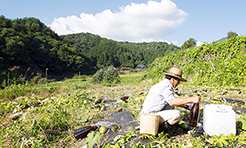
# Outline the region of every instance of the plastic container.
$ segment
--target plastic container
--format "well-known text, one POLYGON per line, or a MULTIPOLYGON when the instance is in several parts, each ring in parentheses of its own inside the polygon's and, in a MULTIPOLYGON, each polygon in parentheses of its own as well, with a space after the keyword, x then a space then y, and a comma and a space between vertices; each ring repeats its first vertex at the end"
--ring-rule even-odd
POLYGON ((213 135, 220 136, 220 134, 224 134, 224 136, 226 136, 232 133, 233 134, 235 135, 236 133, 236 116, 234 111, 233 111, 231 106, 214 104, 209 104, 211 105, 205 105, 203 115, 203 126, 204 130, 207 134, 211 136, 213 135))

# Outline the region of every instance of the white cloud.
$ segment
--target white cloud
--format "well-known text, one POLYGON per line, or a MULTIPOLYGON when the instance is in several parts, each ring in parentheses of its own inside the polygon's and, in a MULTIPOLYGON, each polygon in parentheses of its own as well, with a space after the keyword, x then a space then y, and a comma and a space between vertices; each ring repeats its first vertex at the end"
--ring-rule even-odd
POLYGON ((204 43, 200 41, 198 41, 196 47, 198 47, 202 45, 204 43))
POLYGON ((172 41, 172 44, 177 45, 178 43, 178 41, 172 41))
POLYGON ((50 26, 54 31, 60 35, 75 33, 88 32, 99 35, 102 37, 119 41, 141 42, 145 41, 146 42, 153 41, 162 40, 162 38, 171 34, 174 32, 178 25, 181 25, 186 18, 187 14, 183 11, 177 8, 176 4, 175 4, 169 0, 163 0, 160 2, 152 1, 148 1, 146 4, 142 3, 140 4, 132 3, 126 6, 120 7, 120 11, 114 13, 107 9, 100 13, 94 14, 96 15, 91 14, 81 13, 79 17, 73 15, 65 18, 55 18, 50 26))

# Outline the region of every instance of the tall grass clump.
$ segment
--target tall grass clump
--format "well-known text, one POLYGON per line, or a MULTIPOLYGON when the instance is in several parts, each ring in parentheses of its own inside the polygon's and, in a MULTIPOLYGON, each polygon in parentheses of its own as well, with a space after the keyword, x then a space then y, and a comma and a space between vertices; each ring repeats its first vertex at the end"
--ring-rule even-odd
POLYGON ((12 101, 6 101, 1 103, 0 108, 1 129, 0 132, 0 145, 4 147, 65 147, 69 143, 74 143, 74 139, 73 130, 85 125, 89 124, 100 116, 102 116, 103 112, 90 112, 90 109, 94 102, 92 102, 93 99, 91 94, 82 92, 77 92, 67 95, 58 95, 57 97, 47 98, 49 100, 35 107, 32 106, 39 100, 43 100, 46 99, 40 96, 26 97, 22 97, 17 102, 21 104, 13 104, 12 101), (10 115, 14 113, 18 113, 22 112, 20 115, 10 119, 10 115), (26 104, 31 105, 27 109, 22 106, 26 104), (83 122, 86 118, 87 122, 83 122))

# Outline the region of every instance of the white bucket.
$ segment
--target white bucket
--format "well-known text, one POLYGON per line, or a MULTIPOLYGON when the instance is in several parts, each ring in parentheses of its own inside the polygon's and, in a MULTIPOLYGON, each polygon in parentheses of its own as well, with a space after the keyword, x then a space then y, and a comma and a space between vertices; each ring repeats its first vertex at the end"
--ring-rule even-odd
POLYGON ((220 136, 220 134, 224 134, 224 136, 230 135, 231 133, 235 135, 236 133, 236 116, 234 111, 233 111, 231 106, 214 104, 209 104, 211 105, 205 105, 203 115, 203 126, 204 130, 207 134, 211 136, 212 135, 220 136))

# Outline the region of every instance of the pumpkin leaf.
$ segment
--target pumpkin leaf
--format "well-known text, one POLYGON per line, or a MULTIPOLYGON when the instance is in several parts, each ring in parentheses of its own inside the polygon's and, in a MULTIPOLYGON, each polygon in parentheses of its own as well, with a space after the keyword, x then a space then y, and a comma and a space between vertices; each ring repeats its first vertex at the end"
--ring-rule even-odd
POLYGON ((86 138, 86 143, 89 148, 92 148, 94 145, 95 144, 99 142, 102 138, 101 134, 97 131, 95 131, 97 132, 93 131, 89 133, 86 138))
POLYGON ((242 123, 242 127, 240 127, 244 130, 246 130, 246 118, 242 118, 241 123, 242 123))

